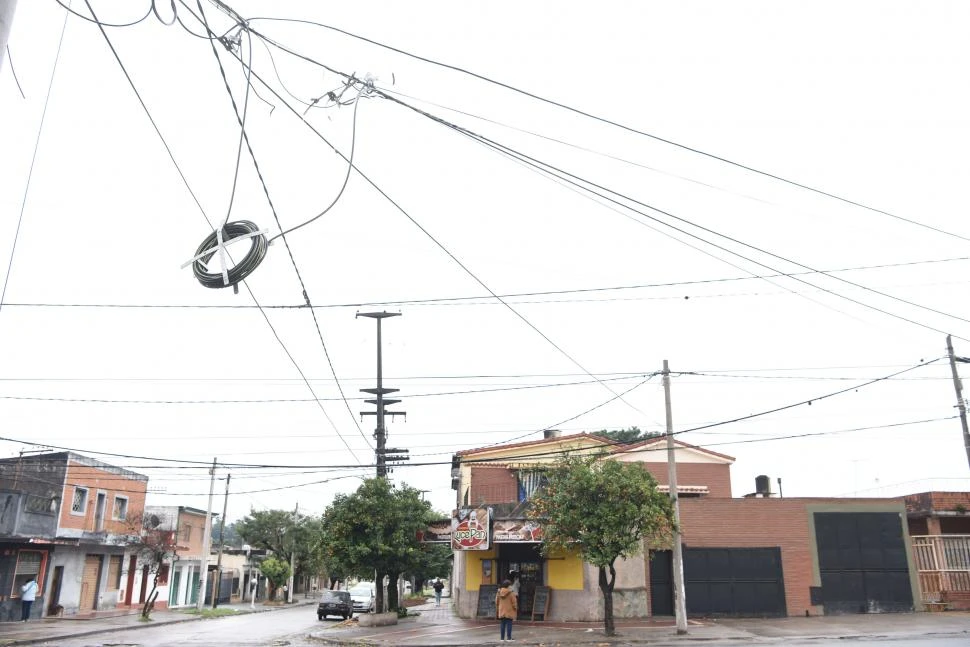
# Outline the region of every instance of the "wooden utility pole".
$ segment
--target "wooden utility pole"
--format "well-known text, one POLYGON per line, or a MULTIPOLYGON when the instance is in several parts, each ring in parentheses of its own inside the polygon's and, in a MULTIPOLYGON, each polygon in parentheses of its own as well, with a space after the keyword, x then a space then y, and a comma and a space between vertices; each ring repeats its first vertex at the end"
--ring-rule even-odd
POLYGON ((955 358, 951 336, 947 334, 947 350, 957 401, 957 406, 962 427, 963 438, 969 465, 970 463, 970 431, 968 428, 966 405, 962 392, 962 384, 956 366, 957 361, 964 362, 969 361, 965 358, 955 358))
MULTIPOLYGON (((295 558, 296 544, 295 539, 291 544, 290 567, 290 574, 288 582, 287 596, 286 603, 292 603, 293 597, 293 592, 295 577, 295 558)), ((295 533, 296 528, 299 518, 299 512, 298 514, 299 505, 297 501, 294 513, 294 524, 291 532, 295 533)))
POLYGON ((212 609, 216 609, 221 588, 221 566, 224 544, 224 532, 227 509, 229 490, 231 475, 227 473, 223 512, 220 521, 220 539, 218 548, 218 552, 216 574, 216 578, 213 586, 212 609))
POLYGON ((666 440, 668 468, 669 493, 673 503, 675 529, 673 533, 672 565, 674 584, 674 605, 677 635, 687 635, 686 605, 683 564, 683 555, 680 528, 679 499, 677 488, 677 478, 670 389, 670 374, 667 360, 664 360, 662 373, 665 401, 666 423, 666 440))

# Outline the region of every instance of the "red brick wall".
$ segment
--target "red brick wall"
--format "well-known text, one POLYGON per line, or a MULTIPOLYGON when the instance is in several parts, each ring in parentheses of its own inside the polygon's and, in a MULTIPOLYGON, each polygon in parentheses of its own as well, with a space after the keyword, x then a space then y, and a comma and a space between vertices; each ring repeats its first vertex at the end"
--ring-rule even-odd
POLYGON ((970 492, 926 492, 905 496, 907 512, 954 511, 959 507, 970 511, 970 492))
POLYGON ((828 506, 836 512, 839 505, 853 506, 886 504, 888 500, 858 499, 768 499, 762 498, 740 499, 719 499, 711 497, 681 499, 681 521, 683 541, 687 547, 780 547, 781 551, 787 610, 790 616, 804 616, 807 610, 812 615, 820 615, 823 607, 810 605, 809 587, 820 584, 813 579, 813 556, 815 552, 815 540, 809 533, 809 506, 814 504, 828 506))
POLYGON ((518 499, 518 490, 516 477, 514 472, 503 466, 476 466, 471 468, 471 489, 469 503, 474 506, 483 503, 515 503, 518 499))
POLYGON ((124 534, 129 533, 133 530, 128 522, 112 519, 113 505, 115 494, 128 498, 128 514, 140 527, 140 518, 145 506, 147 481, 131 479, 111 471, 77 463, 73 460, 68 463, 66 480, 58 527, 91 531, 95 531, 95 515, 98 493, 102 490, 106 495, 103 529, 109 533, 124 534), (75 486, 88 488, 88 498, 84 516, 71 513, 72 502, 75 486))
MULTIPOLYGON (((730 464, 701 463, 677 463, 677 480, 680 485, 706 485, 709 489, 708 497, 725 498, 731 498, 730 464)), ((667 463, 642 463, 661 485, 669 485, 667 463)))

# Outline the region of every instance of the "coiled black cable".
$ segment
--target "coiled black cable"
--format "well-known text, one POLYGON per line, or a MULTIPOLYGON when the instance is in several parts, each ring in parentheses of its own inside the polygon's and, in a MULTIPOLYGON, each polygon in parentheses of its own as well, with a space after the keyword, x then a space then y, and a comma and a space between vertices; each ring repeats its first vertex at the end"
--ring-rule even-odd
POLYGON ((196 251, 197 258, 193 263, 193 271, 198 281, 206 288, 221 288, 236 285, 250 275, 259 265, 265 257, 268 249, 268 243, 265 235, 259 232, 258 226, 249 221, 227 222, 222 229, 223 246, 237 238, 247 236, 251 238, 251 246, 244 258, 232 267, 227 269, 228 284, 224 281, 222 272, 209 272, 206 266, 211 258, 218 252, 218 232, 214 231, 205 238, 196 251))

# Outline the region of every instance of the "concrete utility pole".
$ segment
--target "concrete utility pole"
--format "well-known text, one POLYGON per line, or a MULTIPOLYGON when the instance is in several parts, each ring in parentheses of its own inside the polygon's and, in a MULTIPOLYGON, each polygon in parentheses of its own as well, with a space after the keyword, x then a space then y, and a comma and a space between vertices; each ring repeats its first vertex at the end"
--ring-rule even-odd
POLYGON ((212 608, 215 609, 218 603, 218 599, 221 589, 221 566, 224 544, 224 532, 227 509, 230 482, 231 474, 227 474, 223 513, 220 522, 220 541, 218 549, 216 576, 216 580, 214 584, 212 603, 212 608))
POLYGON ((204 607, 204 599, 207 588, 209 554, 211 550, 211 515, 214 491, 214 487, 216 466, 216 458, 214 458, 212 467, 210 471, 210 485, 203 541, 203 553, 201 557, 200 576, 200 585, 199 596, 197 602, 197 608, 200 612, 204 607))
POLYGON ((4 60, 6 55, 6 50, 13 19, 17 3, 17 0, 0 0, 0 69, 2 69, 4 60))
POLYGON ((962 383, 957 370, 956 364, 958 361, 965 363, 969 361, 967 358, 955 357, 952 342, 951 336, 947 334, 947 349, 951 370, 957 401, 957 405, 961 422, 966 454, 968 459, 968 464, 970 464, 970 430, 968 430, 968 426, 966 404, 962 392, 962 383))
MULTIPOLYGON (((287 598, 287 603, 292 603, 293 597, 294 578, 295 572, 295 551, 296 547, 294 541, 291 546, 290 567, 290 574, 288 583, 287 598)), ((298 519, 298 502, 296 503, 294 515, 294 529, 298 519)))
POLYGON ((674 584, 674 601, 677 635, 687 635, 686 600, 683 567, 683 557, 680 527, 679 500, 677 488, 677 478, 670 389, 670 374, 667 360, 663 360, 662 375, 665 399, 666 423, 666 441, 668 464, 669 493, 673 503, 675 528, 673 535, 672 565, 674 584))
MULTIPOLYGON (((376 464, 376 476, 381 477, 387 477, 387 463, 389 451, 386 447, 386 437, 385 416, 407 415, 402 411, 385 411, 386 406, 397 404, 400 400, 383 398, 387 394, 396 392, 400 389, 383 387, 382 374, 382 319, 390 317, 399 316, 402 313, 372 312, 370 313, 357 313, 356 317, 365 317, 375 319, 377 323, 377 387, 372 389, 361 389, 361 392, 376 395, 376 399, 366 401, 367 403, 376 405, 376 412, 361 412, 361 416, 370 415, 376 415, 377 425, 375 432, 376 446, 375 452, 376 464)), ((402 457, 394 457, 390 460, 407 460, 402 457)), ((394 452, 406 452, 406 450, 395 450, 394 452)))

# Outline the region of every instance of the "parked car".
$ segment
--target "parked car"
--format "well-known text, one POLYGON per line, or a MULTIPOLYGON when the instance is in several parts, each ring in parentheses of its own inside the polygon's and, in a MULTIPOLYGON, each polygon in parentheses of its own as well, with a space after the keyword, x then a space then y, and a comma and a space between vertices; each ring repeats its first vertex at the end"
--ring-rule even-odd
POLYGON ((353 616, 354 608, 350 593, 346 591, 323 590, 317 610, 318 620, 322 620, 328 616, 339 616, 346 620, 353 616))
POLYGON ((357 612, 373 612, 375 608, 375 590, 374 583, 370 582, 361 582, 350 588, 349 593, 352 599, 353 606, 353 610, 357 612))

